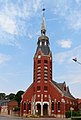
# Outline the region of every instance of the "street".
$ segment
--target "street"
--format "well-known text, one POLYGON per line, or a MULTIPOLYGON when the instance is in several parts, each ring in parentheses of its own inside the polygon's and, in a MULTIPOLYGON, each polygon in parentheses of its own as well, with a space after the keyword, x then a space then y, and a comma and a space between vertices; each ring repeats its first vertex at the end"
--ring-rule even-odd
POLYGON ((70 120, 72 119, 68 119, 64 118, 66 119, 58 118, 24 118, 11 116, 0 116, 0 120, 70 120))

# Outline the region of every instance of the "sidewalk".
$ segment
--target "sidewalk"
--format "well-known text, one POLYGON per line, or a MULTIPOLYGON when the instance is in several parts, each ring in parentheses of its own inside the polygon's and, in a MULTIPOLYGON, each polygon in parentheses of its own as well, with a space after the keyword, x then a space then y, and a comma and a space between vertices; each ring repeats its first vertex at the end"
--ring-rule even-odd
POLYGON ((15 116, 7 115, 1 115, 0 113, 0 117, 4 117, 9 118, 16 120, 16 119, 19 120, 17 119, 24 120, 71 120, 71 118, 66 119, 68 118, 28 118, 15 116))

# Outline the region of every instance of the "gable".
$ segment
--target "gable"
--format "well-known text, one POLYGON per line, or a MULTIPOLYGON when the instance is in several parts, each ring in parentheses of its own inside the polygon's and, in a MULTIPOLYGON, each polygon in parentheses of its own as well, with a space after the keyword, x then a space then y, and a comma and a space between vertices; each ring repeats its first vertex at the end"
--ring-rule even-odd
POLYGON ((63 95, 72 99, 75 99, 71 94, 69 90, 69 87, 66 87, 66 91, 64 88, 65 86, 65 82, 63 83, 58 83, 52 80, 52 83, 55 85, 59 92, 61 92, 63 95))

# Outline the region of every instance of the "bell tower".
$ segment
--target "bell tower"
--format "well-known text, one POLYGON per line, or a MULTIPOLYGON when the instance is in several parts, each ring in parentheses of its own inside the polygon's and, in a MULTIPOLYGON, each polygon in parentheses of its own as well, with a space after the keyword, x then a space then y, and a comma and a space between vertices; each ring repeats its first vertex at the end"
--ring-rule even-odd
POLYGON ((74 98, 71 94, 68 87, 66 87, 66 83, 58 83, 52 80, 52 53, 50 49, 49 40, 48 36, 46 34, 46 25, 44 13, 45 9, 43 9, 43 14, 41 30, 41 34, 39 38, 38 39, 37 44, 37 48, 34 57, 34 61, 33 78, 33 82, 28 88, 25 92, 22 97, 20 113, 24 116, 27 115, 33 115, 46 116, 59 117, 64 118, 65 116, 65 112, 69 110, 70 110, 71 107, 77 110, 76 108, 78 108, 77 99, 74 98))
POLYGON ((43 95, 43 91, 46 90, 48 90, 48 84, 50 83, 48 82, 52 80, 52 52, 50 50, 49 43, 49 39, 46 35, 46 26, 44 13, 45 9, 43 9, 43 16, 42 21, 41 34, 39 38, 38 37, 37 47, 36 54, 35 52, 34 59, 34 75, 33 79, 34 79, 33 81, 35 85, 35 88, 37 88, 36 91, 40 91, 43 95))

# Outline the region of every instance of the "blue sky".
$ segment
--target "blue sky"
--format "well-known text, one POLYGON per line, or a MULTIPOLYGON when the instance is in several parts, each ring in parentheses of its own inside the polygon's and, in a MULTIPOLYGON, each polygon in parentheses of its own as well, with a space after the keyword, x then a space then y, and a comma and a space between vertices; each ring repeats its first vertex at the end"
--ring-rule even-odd
POLYGON ((49 38, 50 43, 50 47, 52 51, 53 61, 53 80, 57 81, 58 82, 66 82, 70 89, 72 94, 77 98, 77 97, 81 98, 81 66, 78 64, 72 61, 73 57, 74 59, 76 56, 81 63, 81 0, 30 0, 0 0, 0 92, 4 92, 7 94, 11 93, 15 93, 20 90, 24 90, 25 91, 32 82, 33 80, 33 58, 36 51, 38 37, 40 36, 41 27, 42 19, 42 9, 44 5, 46 9, 45 13, 46 25, 47 32, 46 33, 49 38))

